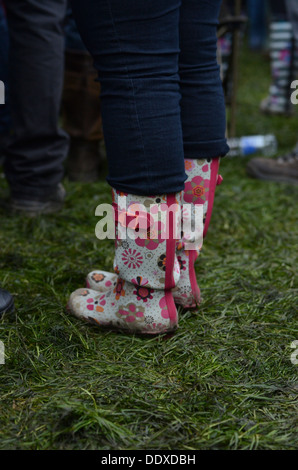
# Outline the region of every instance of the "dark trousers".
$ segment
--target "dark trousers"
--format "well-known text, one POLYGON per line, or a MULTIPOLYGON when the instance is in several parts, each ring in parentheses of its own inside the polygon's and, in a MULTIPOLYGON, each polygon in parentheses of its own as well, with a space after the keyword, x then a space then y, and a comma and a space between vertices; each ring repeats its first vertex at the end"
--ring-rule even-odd
POLYGON ((0 0, 0 79, 5 85, 5 104, 0 106, 0 153, 1 151, 1 147, 2 135, 5 135, 9 131, 10 125, 9 107, 8 80, 8 34, 7 23, 5 15, 3 6, 0 0))
POLYGON ((58 127, 58 121, 63 81, 64 59, 64 35, 63 26, 66 10, 66 0, 5 0, 10 38, 10 53, 9 57, 10 77, 10 102, 13 133, 6 151, 5 173, 11 188, 12 196, 36 198, 42 199, 47 197, 61 180, 63 175, 63 162, 68 152, 68 136, 58 127))
POLYGON ((73 11, 82 37, 94 60, 101 85, 102 118, 109 166, 108 182, 116 189, 134 194, 146 195, 177 192, 184 189, 185 178, 184 158, 209 158, 223 156, 228 150, 225 138, 225 110, 223 93, 216 56, 216 30, 221 0, 72 0, 73 11))
POLYGON ((65 49, 67 50, 78 51, 86 51, 86 49, 79 33, 77 29, 76 23, 73 17, 72 10, 70 6, 68 6, 65 24, 65 49))

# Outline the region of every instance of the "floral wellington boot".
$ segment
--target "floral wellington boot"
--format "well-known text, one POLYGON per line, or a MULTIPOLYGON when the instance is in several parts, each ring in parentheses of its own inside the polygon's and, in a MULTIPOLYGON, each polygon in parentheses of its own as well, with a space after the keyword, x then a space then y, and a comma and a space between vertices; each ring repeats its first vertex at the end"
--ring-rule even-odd
MULTIPOLYGON (((222 177, 218 175, 219 165, 219 158, 213 159, 204 159, 196 160, 185 159, 185 165, 187 176, 188 176, 182 198, 182 204, 203 205, 203 219, 204 227, 203 236, 205 237, 207 233, 212 213, 214 199, 216 186, 222 182, 222 177)), ((200 250, 186 250, 184 246, 185 244, 183 237, 181 242, 177 244, 177 256, 180 267, 180 279, 177 287, 173 293, 175 303, 186 308, 195 308, 200 302, 200 290, 197 282, 195 268, 195 262, 199 255, 200 250)))
MULTIPOLYGON (((188 176, 182 196, 182 204, 185 203, 195 205, 199 204, 203 205, 204 229, 204 238, 207 233, 211 217, 216 186, 222 183, 222 177, 218 174, 220 158, 215 159, 185 160, 185 169, 188 176)), ((180 269, 180 278, 178 284, 173 290, 173 295, 175 303, 186 308, 194 308, 200 303, 200 290, 197 283, 194 265, 199 253, 197 250, 185 250, 183 237, 176 245, 176 254, 180 269)), ((87 276, 86 285, 92 289, 104 291, 111 288, 105 286, 103 282, 100 286, 96 279, 104 277, 107 282, 112 278, 115 283, 114 275, 100 271, 93 271, 87 276)), ((137 253, 131 252, 127 252, 124 256, 131 254, 132 258, 137 253)), ((117 269, 115 262, 113 267, 117 269)))
POLYGON ((116 271, 118 275, 101 272, 93 272, 88 277, 87 288, 77 290, 72 294, 68 303, 68 310, 77 317, 100 326, 112 329, 144 334, 156 334, 174 331, 178 326, 178 317, 172 291, 177 286, 180 276, 179 263, 176 254, 176 245, 181 213, 181 194, 159 196, 154 198, 123 194, 113 190, 116 230, 115 257, 116 271), (154 203, 159 213, 159 220, 152 219, 149 213, 149 208, 154 203), (119 203, 122 196, 126 197, 126 211, 119 203), (126 237, 119 237, 119 230, 126 230, 126 237), (175 207, 175 212, 167 212, 170 206, 175 207), (141 235, 135 237, 136 232, 141 235), (143 223, 139 221, 142 217, 143 223))

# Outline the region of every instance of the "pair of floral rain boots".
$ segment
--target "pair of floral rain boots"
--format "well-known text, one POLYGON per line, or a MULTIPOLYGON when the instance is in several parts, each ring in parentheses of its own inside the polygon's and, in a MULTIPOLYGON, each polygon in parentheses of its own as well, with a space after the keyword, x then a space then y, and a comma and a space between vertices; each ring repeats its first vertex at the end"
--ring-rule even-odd
POLYGON ((115 274, 102 271, 93 271, 87 276, 86 289, 79 289, 71 295, 68 305, 69 312, 84 320, 106 328, 144 334, 156 334, 173 332, 178 326, 177 304, 185 308, 194 308, 200 303, 200 290, 197 283, 194 265, 200 250, 185 250, 185 238, 178 233, 181 226, 182 204, 190 204, 193 209, 198 204, 203 205, 204 227, 204 237, 207 232, 211 216, 216 185, 222 180, 218 173, 219 163, 218 159, 185 160, 185 167, 188 176, 183 193, 150 197, 143 197, 125 194, 127 211, 121 209, 121 198, 124 194, 113 189, 113 201, 116 217, 116 237, 114 266, 115 274), (146 213, 138 212, 146 219, 143 229, 148 232, 136 238, 130 231, 135 232, 135 224, 132 230, 130 212, 134 213, 139 206, 146 209, 146 213), (160 214, 159 221, 150 220, 150 208, 153 204, 160 214), (119 235, 119 229, 127 229, 127 237, 123 240, 119 235), (169 211, 170 206, 176 208, 174 212, 169 211))

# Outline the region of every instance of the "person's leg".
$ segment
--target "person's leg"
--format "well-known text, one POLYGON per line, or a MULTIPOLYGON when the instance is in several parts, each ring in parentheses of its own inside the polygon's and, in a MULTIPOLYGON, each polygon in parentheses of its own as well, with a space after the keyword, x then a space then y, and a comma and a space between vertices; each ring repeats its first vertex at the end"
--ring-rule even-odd
POLYGON ((71 181, 92 182, 98 179, 100 169, 104 158, 101 143, 103 139, 102 124, 101 120, 100 85, 96 80, 97 74, 93 64, 93 60, 83 43, 77 28, 72 13, 72 9, 68 7, 65 28, 65 67, 64 84, 62 102, 62 117, 63 127, 70 137, 70 147, 67 162, 67 176, 71 181))
POLYGON ((221 1, 217 0, 210 1, 182 0, 180 23, 180 44, 181 50, 179 62, 180 83, 182 96, 181 105, 181 115, 185 155, 186 159, 211 158, 225 155, 228 149, 225 137, 225 131, 226 127, 224 98, 217 59, 217 41, 216 32, 221 1))
POLYGON ((180 19, 180 45, 181 51, 179 61, 179 67, 181 95, 181 114, 185 159, 215 158, 227 154, 228 148, 225 136, 226 125, 224 95, 220 75, 220 70, 217 61, 217 27, 221 0, 182 0, 180 19))
MULTIPOLYGON (((218 176, 219 158, 227 153, 229 149, 225 138, 226 126, 226 118, 224 96, 220 75, 220 70, 217 60, 217 27, 221 0, 182 0, 180 20, 180 46, 181 50, 179 64, 180 82, 182 99, 181 104, 181 114, 183 134, 186 172, 188 177, 183 194, 183 203, 195 205, 203 205, 204 227, 204 236, 206 236, 211 217, 216 186, 221 181, 218 176)), ((197 284, 194 263, 199 253, 194 250, 183 250, 183 239, 179 249, 178 259, 181 266, 181 274, 178 289, 174 296, 176 302, 186 307, 195 307, 200 299, 200 292, 197 284)))
POLYGON ((293 34, 292 53, 292 66, 291 71, 290 82, 296 79, 298 75, 298 2, 295 0, 286 0, 286 5, 289 19, 291 23, 292 27, 293 34))
POLYGON ((174 221, 180 213, 181 196, 179 192, 183 190, 185 178, 183 144, 180 111, 180 98, 178 66, 179 48, 179 16, 181 0, 152 0, 148 3, 134 0, 87 0, 83 3, 79 0, 73 0, 72 4, 78 26, 86 45, 94 59, 101 85, 102 118, 109 168, 108 181, 113 188, 113 202, 116 209, 116 226, 118 231, 120 218, 123 214, 119 208, 121 193, 126 192, 128 210, 124 211, 124 215, 130 216, 133 204, 142 205, 141 211, 146 222, 150 205, 155 204, 161 212, 161 221, 150 226, 152 233, 147 226, 144 238, 117 240, 115 259, 116 269, 119 276, 115 288, 102 295, 93 290, 78 290, 72 294, 68 305, 71 313, 87 321, 95 322, 99 325, 142 333, 158 333, 175 330, 178 322, 177 313, 171 290, 178 284, 180 273, 178 261, 175 253, 176 241, 172 232, 166 237, 162 228, 168 221, 166 208, 174 204, 179 204, 174 221))
POLYGON ((104 157, 101 143, 103 139, 102 123, 101 118, 100 85, 96 80, 97 74, 94 68, 92 59, 89 53, 85 51, 65 49, 65 67, 64 84, 62 100, 62 124, 63 128, 68 134, 70 138, 70 147, 66 166, 67 172, 67 176, 71 181, 92 182, 97 181, 104 157))
POLYGON ((266 39, 266 16, 267 12, 266 5, 266 0, 247 0, 247 7, 249 18, 249 40, 250 48, 254 50, 262 50, 264 47, 266 39))
POLYGON ((270 25, 270 35, 269 40, 271 68, 272 81, 269 90, 269 95, 261 101, 260 109, 262 112, 270 114, 283 114, 290 115, 292 112, 290 97, 291 92, 290 88, 290 84, 293 71, 294 61, 294 53, 293 32, 285 1, 270 0, 272 19, 270 25))
POLYGON ((46 200, 52 196, 63 176, 63 161, 66 156, 68 148, 68 138, 65 132, 59 128, 58 121, 63 81, 64 53, 64 38, 63 23, 66 10, 66 0, 10 0, 6 2, 10 39, 10 59, 11 109, 13 134, 6 150, 6 157, 5 172, 10 185, 12 198, 18 200, 46 200))
POLYGON ((2 148, 4 144, 8 134, 10 127, 10 119, 8 93, 9 84, 8 79, 8 52, 9 48, 8 33, 7 23, 3 5, 0 0, 0 45, 1 43, 0 52, 0 80, 4 83, 5 89, 5 104, 1 104, 0 109, 0 159, 1 161, 2 148))
MULTIPOLYGON (((10 127, 10 118, 8 108, 8 102, 7 98, 8 86, 8 32, 6 19, 2 2, 0 1, 0 45, 1 43, 0 52, 0 79, 4 84, 4 97, 5 104, 3 104, 1 95, 0 118, 0 165, 2 162, 2 149, 10 127)), ((3 314, 13 309, 13 298, 8 292, 0 287, 0 319, 3 314)))
POLYGON ((290 97, 291 92, 290 85, 294 55, 293 57, 293 33, 291 23, 288 21, 275 21, 270 24, 270 49, 271 69, 272 81, 269 90, 269 95, 261 103, 260 108, 262 112, 270 114, 291 114, 292 110, 291 108, 290 97))
POLYGON ((148 2, 141 2, 133 0, 88 0, 84 2, 73 0, 72 5, 79 30, 86 45, 94 59, 101 86, 102 115, 109 170, 108 182, 115 189, 141 195, 148 195, 181 191, 184 187, 185 174, 183 163, 183 153, 182 134, 179 103, 180 99, 178 67, 179 43, 179 13, 181 0, 152 0, 148 2))
POLYGON ((86 52, 86 48, 78 31, 75 20, 74 20, 71 6, 71 2, 68 0, 67 3, 67 10, 64 30, 65 32, 65 46, 66 50, 73 50, 82 52, 86 52))

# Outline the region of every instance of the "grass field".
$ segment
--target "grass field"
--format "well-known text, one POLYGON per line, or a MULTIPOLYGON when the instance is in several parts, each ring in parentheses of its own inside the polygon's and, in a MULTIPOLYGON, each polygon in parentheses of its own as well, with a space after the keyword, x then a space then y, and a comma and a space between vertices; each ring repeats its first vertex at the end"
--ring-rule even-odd
MULTIPOLYGON (((11 216, 0 210, 0 282, 15 296, 16 314, 0 319, 0 340, 5 343, 6 363, 0 366, 0 449, 149 449, 170 450, 215 449, 294 449, 298 447, 297 417, 298 368, 290 362, 292 341, 298 340, 297 321, 297 206, 298 186, 262 182, 247 178, 245 169, 248 159, 225 159, 222 164, 224 183, 218 190, 212 223, 197 270, 204 302, 198 311, 180 313, 180 329, 174 336, 148 339, 101 331, 68 315, 65 310, 67 298, 74 289, 83 286, 85 275, 94 267, 111 270, 113 256, 113 242, 97 242, 94 233, 96 222, 94 211, 97 204, 110 201, 110 190, 104 179, 98 184, 88 185, 65 182, 68 194, 65 207, 61 213, 32 220, 19 216, 11 216)), ((281 152, 291 149, 297 139, 297 118, 265 117, 258 112, 258 103, 266 94, 269 82, 269 63, 262 57, 244 50, 241 57, 238 120, 238 135, 275 133, 281 152)), ((8 187, 1 177, 0 196, 8 187)))

